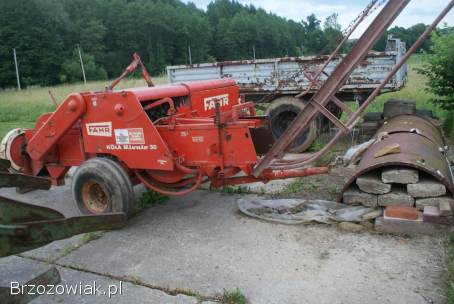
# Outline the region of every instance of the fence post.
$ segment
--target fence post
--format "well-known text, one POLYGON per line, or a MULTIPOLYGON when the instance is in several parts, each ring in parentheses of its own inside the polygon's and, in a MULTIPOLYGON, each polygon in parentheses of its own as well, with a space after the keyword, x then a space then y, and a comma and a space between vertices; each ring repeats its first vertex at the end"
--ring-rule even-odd
POLYGON ((17 82, 17 83, 18 90, 21 90, 20 78, 19 73, 18 65, 17 61, 16 50, 17 49, 13 48, 13 52, 15 67, 17 82))
POLYGON ((188 52, 189 60, 189 64, 192 65, 192 60, 191 47, 189 43, 188 48, 188 52))
POLYGON ((85 73, 84 66, 82 58, 81 51, 79 44, 77 44, 77 46, 80 62, 83 76, 84 84, 86 84, 86 77, 85 73))

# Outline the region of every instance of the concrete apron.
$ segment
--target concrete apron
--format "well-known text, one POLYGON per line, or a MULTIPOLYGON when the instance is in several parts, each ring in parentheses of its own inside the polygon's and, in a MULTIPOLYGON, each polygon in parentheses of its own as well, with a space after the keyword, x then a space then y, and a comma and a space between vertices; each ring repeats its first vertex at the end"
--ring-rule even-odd
MULTIPOLYGON (((101 238, 85 244, 63 257, 55 257, 56 244, 25 254, 42 258, 51 255, 55 262, 64 266, 76 266, 79 270, 66 271, 63 275, 67 280, 91 280, 90 272, 95 273, 103 280, 110 276, 132 278, 160 288, 194 290, 204 295, 213 296, 226 290, 240 289, 251 303, 384 303, 426 303, 427 298, 435 302, 442 302, 439 287, 444 252, 439 238, 420 237, 404 240, 390 236, 366 233, 356 234, 342 232, 333 227, 322 225, 303 225, 289 226, 264 222, 249 218, 239 213, 236 202, 239 196, 205 191, 199 191, 181 198, 173 198, 164 205, 159 205, 145 211, 131 220, 125 229, 105 233, 101 238)), ((66 210, 68 215, 72 214, 69 188, 59 188, 58 195, 43 191, 26 194, 37 201, 66 210)), ((23 270, 27 263, 40 263, 29 260, 23 264, 14 262, 7 272, 3 271, 7 258, 0 265, 3 281, 14 280, 14 269, 23 270)), ((78 296, 67 297, 47 296, 42 301, 49 303, 61 301, 68 303, 78 303, 92 299, 78 296)), ((132 301, 138 297, 146 303, 161 303, 155 301, 149 302, 144 290, 132 284, 127 297, 132 301)), ((164 303, 184 303, 175 298, 164 298, 164 303)), ((116 298, 122 304, 125 298, 116 298)))

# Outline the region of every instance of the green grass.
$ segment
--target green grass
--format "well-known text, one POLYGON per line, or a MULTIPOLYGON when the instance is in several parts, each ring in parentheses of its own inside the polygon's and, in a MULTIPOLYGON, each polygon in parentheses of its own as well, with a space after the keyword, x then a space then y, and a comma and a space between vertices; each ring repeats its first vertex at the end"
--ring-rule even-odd
MULTIPOLYGON (((49 89, 60 104, 68 94, 75 92, 82 92, 103 90, 110 82, 108 81, 93 81, 86 84, 81 83, 69 84, 65 84, 52 87, 31 87, 19 91, 15 89, 10 89, 0 90, 0 136, 3 137, 9 130, 20 127, 24 127, 28 128, 33 127, 38 117, 44 113, 54 111, 55 107, 49 95, 49 89)), ((145 86, 145 82, 142 79, 133 78, 122 81, 117 87, 118 89, 145 86)), ((152 78, 156 84, 162 84, 168 82, 165 77, 152 78)))
POLYGON ((434 97, 434 95, 426 91, 426 77, 417 73, 416 69, 421 68, 424 63, 424 55, 416 54, 411 57, 407 63, 408 75, 408 80, 404 88, 399 91, 386 93, 379 96, 375 99, 371 105, 367 108, 365 112, 379 112, 383 111, 383 106, 386 101, 392 98, 415 100, 418 109, 423 109, 432 110, 434 114, 440 118, 446 118, 447 112, 439 108, 429 101, 434 97))

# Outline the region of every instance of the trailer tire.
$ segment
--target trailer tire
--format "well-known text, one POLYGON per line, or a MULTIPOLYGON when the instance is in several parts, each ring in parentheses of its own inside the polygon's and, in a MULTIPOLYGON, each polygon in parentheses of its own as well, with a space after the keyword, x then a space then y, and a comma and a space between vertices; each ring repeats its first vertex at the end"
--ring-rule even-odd
POLYGON ((128 216, 132 214, 135 200, 133 188, 130 178, 121 165, 112 159, 104 158, 93 158, 83 163, 76 171, 72 179, 72 192, 73 198, 79 210, 83 214, 98 214, 116 212, 125 212, 128 216))
MULTIPOLYGON (((285 97, 280 97, 274 100, 267 109, 265 113, 270 119, 270 127, 275 139, 279 139, 290 124, 302 109, 306 106, 303 100, 289 96, 283 96, 285 97)), ((315 119, 310 125, 308 130, 303 134, 296 138, 290 149, 287 151, 291 152, 300 153, 307 150, 316 138, 317 134, 317 125, 315 119)))

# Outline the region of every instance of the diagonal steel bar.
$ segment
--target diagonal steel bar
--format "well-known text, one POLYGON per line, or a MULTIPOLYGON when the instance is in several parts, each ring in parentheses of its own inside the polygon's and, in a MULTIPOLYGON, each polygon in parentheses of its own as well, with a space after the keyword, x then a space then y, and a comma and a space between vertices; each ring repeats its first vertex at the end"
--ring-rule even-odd
MULTIPOLYGON (((340 63, 336 68, 317 93, 313 97, 314 102, 318 102, 321 106, 326 106, 331 98, 345 82, 356 67, 390 25, 411 0, 390 0, 373 21, 352 49, 340 63)), ((302 110, 279 140, 278 139, 270 150, 258 163, 253 171, 253 175, 257 177, 266 169, 277 156, 282 155, 285 150, 294 140, 300 133, 304 131, 319 112, 317 108, 310 104, 302 110)))

